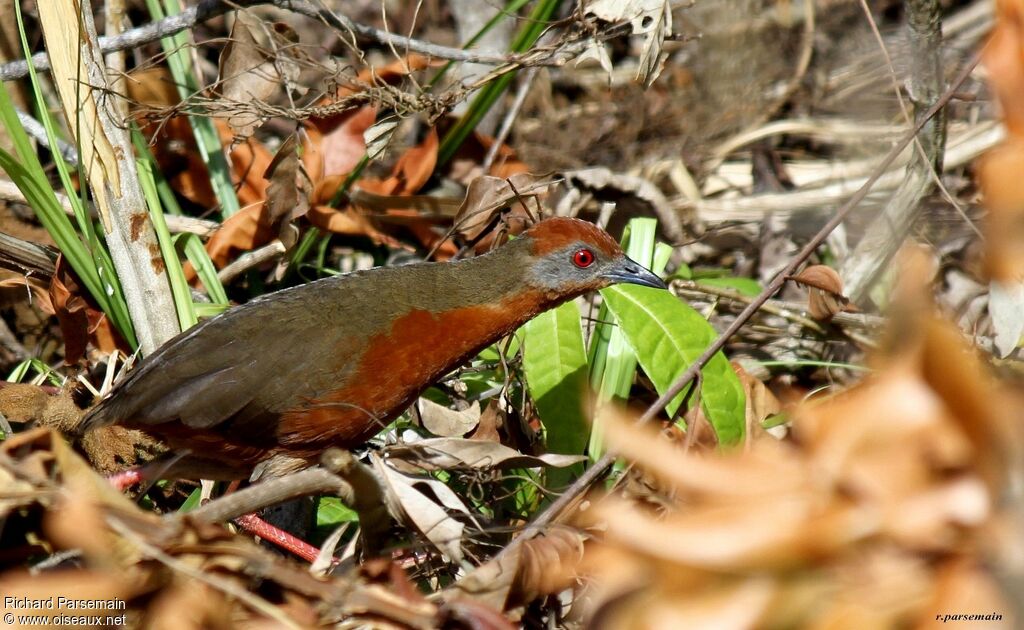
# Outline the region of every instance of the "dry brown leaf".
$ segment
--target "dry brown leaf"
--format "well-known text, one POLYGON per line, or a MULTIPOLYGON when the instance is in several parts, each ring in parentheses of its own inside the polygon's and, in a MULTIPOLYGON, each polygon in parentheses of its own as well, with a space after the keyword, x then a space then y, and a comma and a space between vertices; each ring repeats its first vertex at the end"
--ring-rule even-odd
POLYGON ((215 120, 214 122, 223 145, 230 146, 229 156, 232 166, 232 177, 235 184, 239 202, 242 208, 265 201, 267 183, 263 176, 272 161, 272 154, 263 144, 251 138, 241 143, 233 143, 233 134, 225 121, 215 120))
POLYGON ((297 152, 297 140, 295 135, 291 135, 280 146, 263 177, 268 181, 266 206, 267 210, 267 220, 287 247, 293 245, 285 239, 286 229, 290 223, 308 212, 311 187, 309 179, 300 164, 297 152))
POLYGON ((324 205, 316 205, 308 210, 306 217, 312 225, 328 232, 353 236, 365 236, 375 243, 398 249, 407 249, 406 245, 393 237, 377 229, 367 217, 352 208, 337 209, 324 205))
POLYGON ((524 217, 530 214, 520 205, 520 199, 535 199, 541 195, 551 183, 550 178, 526 173, 519 173, 506 178, 502 178, 485 175, 476 178, 469 185, 454 220, 455 229, 465 238, 471 241, 478 238, 484 230, 491 226, 498 214, 510 207, 512 213, 524 217))
POLYGON ((388 447, 387 454, 390 462, 397 460, 405 460, 410 471, 452 469, 477 469, 481 470, 547 466, 558 467, 569 467, 587 459, 583 456, 557 454, 527 455, 499 443, 490 441, 450 437, 446 438, 430 438, 388 447))
POLYGON ((31 299, 37 301, 36 303, 40 310, 46 313, 51 314, 55 313, 55 308, 50 300, 48 283, 43 283, 40 279, 33 276, 13 276, 6 278, 0 279, 0 288, 19 287, 24 287, 31 292, 31 299))
POLYGON ((400 157, 395 166, 392 177, 398 178, 398 182, 392 190, 392 194, 411 194, 416 192, 425 184, 432 174, 436 165, 439 140, 436 128, 431 128, 424 139, 420 144, 409 149, 400 157))
POLYGON ((53 314, 57 317, 65 344, 64 357, 65 364, 70 365, 78 363, 84 355, 88 343, 92 342, 94 346, 104 353, 110 353, 120 348, 125 351, 129 350, 113 329, 104 313, 92 305, 72 271, 62 256, 57 259, 56 269, 50 281, 49 300, 39 304, 52 306, 53 314))
POLYGON ((268 242, 275 237, 275 233, 267 217, 268 213, 263 204, 247 206, 224 221, 220 228, 216 231, 206 244, 207 251, 211 259, 219 269, 229 263, 238 252, 248 251, 268 242))
POLYGON ((519 550, 518 566, 505 603, 506 608, 521 606, 544 596, 556 594, 572 586, 577 578, 577 568, 583 556, 583 536, 578 532, 568 528, 551 528, 543 535, 523 543, 519 550))
MULTIPOLYGON (((174 189, 187 199, 203 207, 212 208, 217 203, 208 172, 197 148, 190 123, 185 116, 151 116, 144 119, 141 130, 150 142, 150 148, 158 162, 162 172, 174 189)), ((146 112, 158 112, 177 106, 181 100, 169 71, 164 65, 133 70, 126 84, 130 98, 143 107, 146 112)))
POLYGON ((519 545, 513 553, 501 553, 478 567, 444 591, 444 600, 454 601, 467 597, 498 610, 508 610, 532 601, 537 597, 555 594, 571 586, 577 577, 577 568, 582 557, 583 539, 581 533, 569 528, 557 526, 547 529, 544 535, 519 545))
POLYGON ((417 403, 420 419, 424 427, 434 435, 441 437, 460 437, 470 432, 477 426, 481 414, 478 402, 473 402, 471 406, 463 410, 451 409, 425 398, 420 398, 417 403))
POLYGON ((476 430, 469 437, 469 439, 486 441, 501 442, 499 428, 503 422, 504 416, 496 399, 492 399, 482 413, 476 430))
MULTIPOLYGON (((375 470, 382 482, 385 489, 385 500, 392 515, 413 527, 440 551, 453 561, 458 562, 464 557, 461 544, 464 525, 449 515, 443 507, 429 498, 415 487, 420 483, 430 484, 430 480, 407 476, 389 467, 380 457, 373 455, 371 459, 375 470)), ((438 495, 443 501, 445 496, 438 495)))
POLYGON ((826 265, 813 265, 806 268, 798 274, 792 277, 792 280, 809 288, 808 303, 808 309, 810 314, 815 320, 825 321, 830 320, 838 313, 849 309, 849 300, 843 294, 842 280, 836 271, 826 265))
POLYGON ((265 101, 282 87, 283 79, 280 75, 271 54, 266 37, 259 20, 244 10, 238 10, 227 42, 221 52, 219 60, 219 90, 228 110, 227 121, 235 135, 240 139, 248 138, 263 121, 260 115, 247 107, 237 107, 257 101, 265 101))
POLYGON ((745 412, 746 430, 744 434, 752 439, 769 436, 763 428, 763 422, 768 418, 780 413, 782 409, 782 404, 765 384, 745 370, 738 362, 733 361, 729 363, 737 375, 743 388, 745 396, 745 412))
MULTIPOLYGON (((346 176, 352 171, 364 155, 366 148, 363 133, 374 123, 376 116, 376 107, 364 106, 355 110, 336 125, 324 132, 315 127, 310 127, 310 138, 306 150, 315 152, 323 156, 323 167, 322 176, 346 176)), ((313 180, 319 182, 318 177, 313 180)))

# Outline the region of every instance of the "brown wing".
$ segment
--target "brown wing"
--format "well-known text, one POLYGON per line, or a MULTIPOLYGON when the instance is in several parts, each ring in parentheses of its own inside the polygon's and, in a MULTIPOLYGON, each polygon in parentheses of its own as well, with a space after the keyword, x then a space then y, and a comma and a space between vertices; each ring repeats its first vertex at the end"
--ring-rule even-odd
POLYGON ((323 281, 273 294, 274 299, 256 300, 203 323, 169 341, 131 373, 114 391, 87 414, 81 427, 85 430, 114 423, 159 433, 159 424, 179 422, 188 428, 221 430, 244 423, 242 434, 233 435, 234 441, 255 444, 271 444, 279 412, 342 381, 361 351, 360 335, 351 334, 366 327, 360 320, 369 316, 360 299, 346 299, 347 308, 323 294, 333 287, 323 281))

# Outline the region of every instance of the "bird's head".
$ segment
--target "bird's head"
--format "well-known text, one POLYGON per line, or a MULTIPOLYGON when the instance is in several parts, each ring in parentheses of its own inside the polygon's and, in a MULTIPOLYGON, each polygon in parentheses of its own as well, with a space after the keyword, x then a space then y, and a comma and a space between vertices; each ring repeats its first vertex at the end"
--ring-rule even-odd
POLYGON ((613 238, 605 231, 588 222, 578 219, 557 217, 541 221, 520 235, 530 246, 530 253, 533 260, 529 273, 529 282, 537 288, 562 295, 583 293, 603 288, 616 283, 628 283, 657 288, 667 288, 664 282, 652 272, 626 256, 613 238))

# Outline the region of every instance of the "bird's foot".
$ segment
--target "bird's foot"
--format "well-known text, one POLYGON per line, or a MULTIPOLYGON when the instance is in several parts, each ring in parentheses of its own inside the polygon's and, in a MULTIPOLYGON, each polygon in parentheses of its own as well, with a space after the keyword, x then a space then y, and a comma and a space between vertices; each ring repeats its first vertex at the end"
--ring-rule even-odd
POLYGON ((106 478, 109 483, 117 489, 122 492, 135 485, 144 481, 145 477, 141 468, 133 468, 110 475, 106 478))

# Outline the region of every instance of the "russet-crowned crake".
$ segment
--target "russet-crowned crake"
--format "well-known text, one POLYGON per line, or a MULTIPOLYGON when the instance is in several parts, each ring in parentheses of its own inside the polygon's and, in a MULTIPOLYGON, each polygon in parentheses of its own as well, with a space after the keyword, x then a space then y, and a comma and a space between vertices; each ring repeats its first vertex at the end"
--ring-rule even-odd
POLYGON ((586 292, 622 282, 661 288, 666 286, 655 274, 628 258, 607 233, 582 219, 552 218, 539 222, 515 239, 485 255, 460 261, 379 268, 340 275, 263 296, 204 322, 170 340, 149 357, 83 418, 82 430, 115 424, 140 430, 161 439, 182 456, 162 476, 236 479, 256 474, 279 474, 315 463, 322 451, 331 446, 354 447, 366 441, 402 412, 434 381, 538 314, 586 292))

